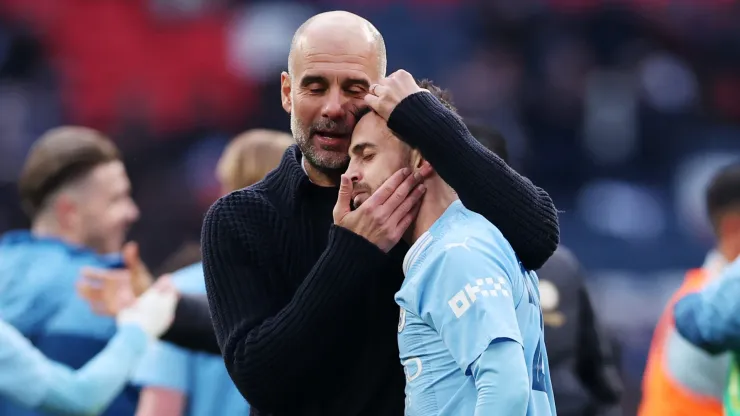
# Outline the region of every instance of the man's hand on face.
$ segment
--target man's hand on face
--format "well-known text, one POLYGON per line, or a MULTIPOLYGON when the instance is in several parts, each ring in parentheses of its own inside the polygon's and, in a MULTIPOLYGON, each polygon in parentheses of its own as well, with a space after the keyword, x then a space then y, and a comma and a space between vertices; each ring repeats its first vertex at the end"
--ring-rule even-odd
POLYGON ((333 212, 334 221, 336 225, 341 226, 363 237, 387 253, 397 244, 418 213, 421 199, 426 189, 422 183, 424 178, 421 172, 412 173, 409 168, 398 170, 371 196, 353 212, 350 206, 353 191, 351 179, 347 175, 342 175, 338 199, 333 212))
POLYGON ((377 83, 370 86, 369 91, 364 98, 366 103, 378 114, 387 121, 397 105, 407 97, 418 92, 426 90, 419 87, 412 75, 404 70, 399 70, 388 76, 377 83))

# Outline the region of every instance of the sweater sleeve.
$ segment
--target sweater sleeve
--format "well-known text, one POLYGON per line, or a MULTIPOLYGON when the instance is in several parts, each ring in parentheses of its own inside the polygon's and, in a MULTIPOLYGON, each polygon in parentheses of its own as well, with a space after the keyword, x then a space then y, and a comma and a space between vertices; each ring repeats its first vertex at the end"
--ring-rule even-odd
POLYGON ((527 269, 535 270, 541 267, 557 248, 559 241, 559 231, 557 211, 549 195, 526 178, 518 174, 496 155, 478 142, 470 133, 461 118, 445 107, 438 99, 428 92, 419 92, 404 99, 393 111, 387 125, 411 146, 417 147, 438 173, 458 194, 465 205, 470 209, 481 214, 498 227, 514 249, 521 262, 527 269))
POLYGON ((173 322, 169 329, 162 335, 161 339, 186 349, 213 354, 221 354, 214 330, 211 318, 207 297, 204 295, 196 295, 182 294, 177 305, 173 322))
POLYGON ((251 207, 246 202, 232 208, 223 198, 213 206, 205 218, 202 239, 204 269, 208 299, 217 336, 228 372, 240 392, 253 407, 265 412, 275 412, 294 403, 287 403, 289 397, 296 401, 314 394, 324 394, 316 384, 326 362, 339 360, 336 354, 354 350, 347 332, 352 330, 349 313, 358 302, 363 302, 381 269, 387 262, 387 255, 363 238, 341 227, 331 226, 327 246, 308 274, 292 294, 277 293, 276 283, 283 279, 274 260, 268 257, 265 239, 267 225, 256 215, 243 214, 251 207))

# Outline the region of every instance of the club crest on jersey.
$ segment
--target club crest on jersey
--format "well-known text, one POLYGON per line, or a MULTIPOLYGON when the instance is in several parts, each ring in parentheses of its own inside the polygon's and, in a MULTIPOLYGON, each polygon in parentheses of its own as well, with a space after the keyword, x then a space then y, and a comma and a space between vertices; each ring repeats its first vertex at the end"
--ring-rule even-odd
POLYGON ((398 325, 398 333, 402 332, 405 326, 406 320, 406 310, 402 307, 401 306, 400 311, 398 325))

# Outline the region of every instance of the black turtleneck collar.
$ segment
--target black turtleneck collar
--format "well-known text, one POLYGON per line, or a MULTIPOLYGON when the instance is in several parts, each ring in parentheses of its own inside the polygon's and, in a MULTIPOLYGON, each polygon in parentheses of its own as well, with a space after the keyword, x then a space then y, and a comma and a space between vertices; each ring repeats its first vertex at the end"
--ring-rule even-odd
POLYGON ((304 197, 309 193, 325 194, 331 196, 335 199, 338 191, 338 187, 322 187, 311 182, 308 177, 302 165, 302 154, 296 143, 287 149, 278 167, 266 177, 263 183, 270 191, 275 192, 282 202, 277 208, 286 210, 285 214, 290 215, 293 211, 296 201, 300 198, 304 197))

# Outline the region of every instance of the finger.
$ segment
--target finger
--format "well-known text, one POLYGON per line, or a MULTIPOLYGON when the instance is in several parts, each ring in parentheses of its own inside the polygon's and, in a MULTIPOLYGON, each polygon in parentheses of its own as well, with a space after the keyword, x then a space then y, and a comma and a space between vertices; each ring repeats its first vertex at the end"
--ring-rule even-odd
POLYGON ((370 89, 371 95, 373 95, 377 97, 382 97, 389 94, 390 89, 388 86, 383 83, 377 83, 379 84, 375 84, 371 85, 370 89))
POLYGON ((404 168, 397 171, 380 186, 377 191, 372 194, 360 207, 361 210, 364 207, 370 207, 379 206, 385 203, 394 192, 410 175, 411 171, 407 168, 404 168))
POLYGON ((82 298, 88 300, 97 298, 101 297, 97 291, 93 289, 90 285, 84 282, 77 282, 76 287, 78 295, 82 298))
POLYGON ((141 269, 142 263, 140 256, 140 252, 139 248, 138 243, 132 241, 126 243, 123 248, 122 252, 123 258, 124 263, 127 268, 132 271, 137 271, 141 269))
POLYGON ((389 212, 394 212, 421 182, 422 178, 419 172, 415 172, 408 176, 395 190, 383 205, 389 212))
POLYGON ((341 175, 340 181, 340 185, 337 202, 334 209, 333 214, 335 222, 338 222, 351 211, 350 202, 351 204, 352 190, 352 182, 349 177, 345 175, 341 175))
POLYGON ((92 286, 99 287, 110 283, 112 279, 111 277, 105 274, 102 274, 95 271, 89 270, 91 271, 82 271, 82 280, 88 284, 92 286))
POLYGON ((424 161, 421 166, 419 170, 419 172, 421 175, 423 179, 427 179, 434 173, 434 169, 428 161, 424 161))
POLYGON ((380 107, 380 98, 369 93, 364 96, 364 100, 367 105, 374 111, 379 113, 380 107))
POLYGON ((424 195, 426 191, 426 188, 424 184, 420 184, 413 189, 413 190, 405 199, 395 210, 391 215, 389 220, 390 224, 400 223, 400 222, 408 213, 412 211, 415 206, 419 204, 424 195))
POLYGON ((409 212, 405 214, 399 222, 397 226, 398 231, 401 235, 406 232, 409 227, 417 217, 421 205, 422 204, 418 203, 413 206, 409 212))

